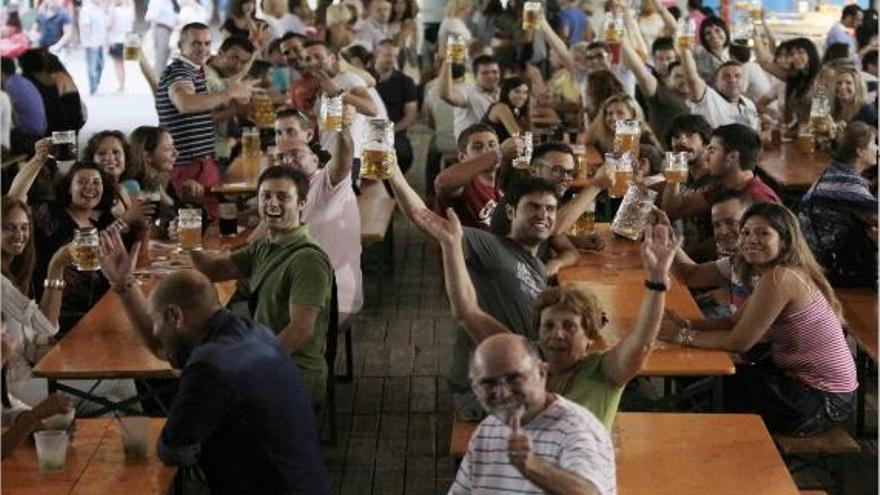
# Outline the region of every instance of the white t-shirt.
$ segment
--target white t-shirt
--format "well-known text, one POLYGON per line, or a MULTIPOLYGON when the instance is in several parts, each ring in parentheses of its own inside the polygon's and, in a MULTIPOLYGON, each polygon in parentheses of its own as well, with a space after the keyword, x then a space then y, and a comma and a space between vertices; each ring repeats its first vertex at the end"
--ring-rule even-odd
POLYGON ((439 27, 437 39, 438 47, 446 46, 447 38, 450 34, 456 34, 460 35, 467 46, 472 37, 471 33, 465 22, 457 18, 447 18, 449 17, 443 19, 439 27))
POLYGON ((124 5, 117 5, 112 8, 110 27, 108 35, 109 43, 113 44, 124 43, 126 34, 133 31, 135 16, 134 8, 124 5))
POLYGON ((79 24, 80 42, 82 46, 90 48, 98 48, 106 45, 108 38, 108 16, 104 10, 92 1, 84 2, 79 14, 79 24))
POLYGON ((345 313, 357 313, 363 305, 363 296, 361 262, 361 226, 359 210, 349 174, 335 186, 332 185, 326 166, 314 174, 310 179, 310 186, 303 212, 303 220, 308 226, 310 234, 318 241, 328 256, 334 269, 336 280, 339 311, 345 313))
POLYGON ((495 95, 481 90, 473 83, 464 83, 457 86, 466 99, 466 107, 455 107, 454 112, 454 129, 456 140, 463 130, 472 125, 480 122, 489 110, 496 99, 495 95))
POLYGON ((356 38, 353 43, 360 44, 372 51, 376 48, 381 41, 392 37, 389 25, 382 25, 373 19, 366 19, 361 25, 360 30, 356 33, 356 38))
MULTIPOLYGON (((351 124, 351 133, 354 146, 354 158, 360 158, 362 148, 364 143, 367 119, 370 118, 358 113, 354 118, 351 124)), ((346 91, 356 87, 360 87, 367 88, 365 82, 359 77, 353 74, 341 72, 332 79, 339 87, 346 91)), ((332 154, 336 149, 336 140, 338 137, 338 132, 326 131, 322 130, 320 133, 320 141, 322 148, 332 154)), ((321 116, 321 100, 319 97, 315 104, 315 115, 321 116)))
POLYGON ((742 65, 747 83, 746 96, 753 101, 758 101, 762 98, 770 93, 773 89, 773 84, 770 77, 759 64, 753 61, 750 61, 742 65))
MULTIPOLYGON (((592 483, 600 495, 616 495, 615 462, 614 450, 607 430, 591 412, 561 396, 557 396, 556 400, 535 418, 522 426, 521 431, 532 440, 533 454, 592 483)), ((468 450, 460 466, 454 483, 449 491, 450 495, 477 493, 484 494, 541 494, 545 493, 529 481, 509 462, 507 447, 510 428, 492 415, 481 422, 470 441, 468 450)))
POLYGON ((736 103, 732 103, 713 88, 708 85, 703 97, 699 102, 688 102, 693 113, 703 116, 712 128, 734 123, 745 124, 760 133, 760 122, 755 104, 747 97, 741 96, 736 103))

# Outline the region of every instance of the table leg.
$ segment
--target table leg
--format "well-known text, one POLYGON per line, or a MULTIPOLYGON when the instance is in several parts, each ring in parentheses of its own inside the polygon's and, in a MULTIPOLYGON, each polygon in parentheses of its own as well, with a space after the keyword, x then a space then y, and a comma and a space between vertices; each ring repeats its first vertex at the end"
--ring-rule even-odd
POLYGON ((102 397, 92 395, 91 393, 94 389, 94 387, 88 392, 83 392, 82 390, 71 387, 63 383, 55 383, 56 390, 61 391, 88 401, 101 405, 104 407, 88 416, 100 416, 109 412, 118 411, 128 414, 136 415, 142 413, 128 406, 140 401, 140 397, 134 397, 118 402, 114 402, 102 397))

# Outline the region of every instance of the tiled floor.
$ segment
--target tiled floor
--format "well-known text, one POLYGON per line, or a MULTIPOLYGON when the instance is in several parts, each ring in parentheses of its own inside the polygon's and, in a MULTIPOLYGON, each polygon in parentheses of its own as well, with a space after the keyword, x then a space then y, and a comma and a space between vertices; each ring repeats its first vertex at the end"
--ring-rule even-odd
MULTIPOLYGON (((335 494, 423 494, 446 493, 455 473, 455 465, 448 455, 452 407, 444 378, 451 358, 454 328, 442 287, 438 248, 415 229, 398 212, 394 225, 394 270, 388 274, 380 302, 376 272, 366 274, 367 305, 354 323, 354 381, 338 385, 338 437, 336 447, 326 447, 325 455, 335 494)), ((846 458, 847 472, 846 495, 877 494, 877 443, 872 441, 861 441, 863 453, 846 458)), ((423 190, 423 159, 418 159, 408 176, 419 192, 423 190)), ((876 426, 876 392, 869 395, 869 423, 876 426)), ((413 136, 418 157, 423 157, 425 134, 413 136)), ((820 475, 812 471, 798 478, 808 482, 820 475)))

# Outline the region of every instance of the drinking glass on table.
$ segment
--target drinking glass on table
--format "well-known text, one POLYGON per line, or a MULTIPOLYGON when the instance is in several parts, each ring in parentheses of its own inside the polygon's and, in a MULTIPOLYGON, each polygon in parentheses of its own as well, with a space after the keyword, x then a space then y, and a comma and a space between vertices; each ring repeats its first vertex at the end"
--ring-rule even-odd
POLYGON ((184 251, 197 250, 201 250, 202 238, 202 212, 198 209, 178 209, 178 220, 177 229, 179 241, 179 248, 184 251))
POLYGON ((145 459, 148 452, 149 422, 149 418, 141 416, 127 416, 119 418, 119 422, 125 458, 134 460, 145 459))
POLYGON ((84 228, 75 230, 71 255, 76 269, 80 271, 96 271, 100 269, 99 236, 96 228, 84 228))
POLYGON ((591 202, 584 211, 571 228, 569 234, 576 237, 588 235, 594 233, 595 225, 595 202, 591 202))
POLYGON ((63 469, 65 465, 69 439, 66 431, 58 430, 42 430, 34 433, 34 437, 39 467, 41 471, 59 471, 63 469))

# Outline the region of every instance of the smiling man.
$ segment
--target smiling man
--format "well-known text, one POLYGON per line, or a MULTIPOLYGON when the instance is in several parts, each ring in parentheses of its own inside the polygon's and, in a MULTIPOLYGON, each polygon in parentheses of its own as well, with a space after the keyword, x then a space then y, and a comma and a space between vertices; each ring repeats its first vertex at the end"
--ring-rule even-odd
POLYGON ((261 174, 258 183, 258 201, 259 215, 267 233, 265 237, 234 252, 214 255, 196 251, 191 253, 193 266, 215 282, 233 279, 246 279, 251 295, 250 305, 254 320, 272 329, 277 335, 281 345, 298 365, 315 405, 320 407, 324 398, 328 371, 324 356, 333 278, 333 270, 329 258, 311 236, 305 224, 301 221, 310 187, 308 178, 301 172, 289 167, 270 167, 261 174))

